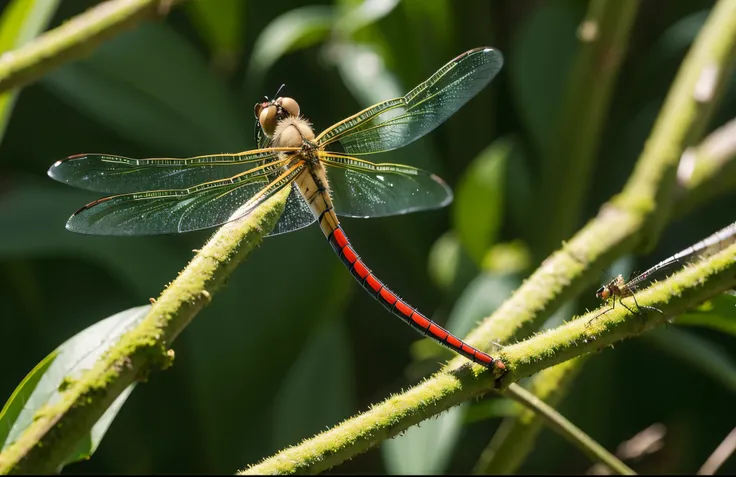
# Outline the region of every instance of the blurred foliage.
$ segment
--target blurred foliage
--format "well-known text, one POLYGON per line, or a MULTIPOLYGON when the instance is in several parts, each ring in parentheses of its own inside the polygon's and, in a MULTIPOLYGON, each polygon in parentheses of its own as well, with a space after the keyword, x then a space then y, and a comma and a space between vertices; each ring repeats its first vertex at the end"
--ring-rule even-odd
MULTIPOLYGON (((585 2, 407 0, 242 2, 235 0, 194 0, 172 11, 165 21, 145 23, 110 40, 83 59, 65 65, 21 91, 0 147, 0 287, 2 330, 0 396, 9 396, 30 370, 62 342, 104 318, 142 304, 160 293, 208 236, 207 232, 161 237, 121 238, 76 236, 63 229, 69 214, 96 196, 48 180, 46 170, 56 160, 80 152, 107 152, 136 157, 186 156, 253 148, 252 104, 286 84, 282 93, 296 98, 318 131, 378 100, 403 94, 460 52, 487 44, 503 51, 507 64, 491 85, 428 137, 379 159, 421 166, 443 177, 456 190, 456 203, 444 210, 373 220, 345 220, 343 225, 367 263, 404 298, 461 336, 502 303, 537 264, 518 271, 536 253, 527 251, 544 207, 531 207, 577 45, 574 35, 585 12, 585 2), (509 242, 516 251, 512 275, 487 256, 492 247, 509 242)), ((412 332, 360 290, 314 226, 298 232, 267 239, 177 341, 174 367, 153 376, 130 396, 91 460, 67 468, 76 473, 233 472, 340 421, 431 373, 447 355, 437 346, 425 347, 412 332)), ((632 466, 639 472, 694 472, 733 427, 734 315, 720 306, 709 325, 662 329, 656 339, 629 341, 588 361, 559 410, 609 450, 657 421, 667 428, 663 449, 632 466), (684 369, 672 356, 690 358, 684 369)), ((607 119, 579 226, 620 189, 632 168, 674 75, 713 2, 702 0, 674 0, 666 2, 642 2, 607 119)), ((343 465, 337 471, 361 473, 457 473, 470 471, 509 407, 490 395, 479 402, 460 406, 343 465)), ((671 225, 651 255, 637 258, 640 270, 734 221, 734 193, 671 225)), ((554 433, 544 430, 520 473, 584 473, 592 463, 554 433)), ((48 27, 58 26, 96 2, 61 2, 48 27)), ((736 87, 728 90, 711 129, 736 116, 736 87)), ((591 289, 576 306, 576 311, 597 305, 591 289)), ((736 472, 733 458, 722 472, 736 472)))

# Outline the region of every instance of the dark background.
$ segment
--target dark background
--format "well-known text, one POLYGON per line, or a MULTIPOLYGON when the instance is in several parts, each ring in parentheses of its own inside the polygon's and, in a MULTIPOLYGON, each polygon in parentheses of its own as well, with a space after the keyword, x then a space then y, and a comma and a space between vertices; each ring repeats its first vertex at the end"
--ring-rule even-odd
MULTIPOLYGON (((414 164, 442 176, 456 191, 468 169, 490 145, 514 144, 506 166, 494 180, 501 192, 492 202, 476 204, 476 214, 495 214, 500 218, 488 244, 513 242, 534 257, 550 252, 524 249, 533 235, 546 233, 533 225, 546 210, 529 205, 545 159, 543 139, 552 133, 576 46, 575 31, 586 10, 585 1, 405 1, 373 21, 365 11, 339 23, 342 13, 359 2, 238 1, 215 0, 179 6, 162 22, 147 22, 109 40, 87 57, 59 68, 22 91, 0 147, 0 336, 0 396, 8 396, 35 364, 65 340, 103 318, 156 297, 212 232, 157 237, 125 238, 79 236, 66 231, 63 224, 72 212, 97 196, 49 180, 45 172, 54 161, 81 152, 106 152, 134 157, 189 156, 253 148, 253 104, 287 83, 281 94, 295 97, 318 131, 372 103, 406 92, 455 56, 476 46, 491 45, 504 52, 505 66, 491 85, 429 136, 401 150, 373 160, 414 164), (278 48, 291 35, 299 37, 286 52, 278 48)), ((315 227, 265 240, 176 341, 173 368, 154 374, 133 392, 92 459, 66 468, 80 473, 233 472, 329 427, 414 384, 448 356, 438 347, 415 342, 420 338, 359 288, 315 227)), ((663 449, 631 467, 648 473, 695 472, 736 423, 734 408, 734 338, 708 329, 674 326, 601 352, 587 362, 558 410, 610 450, 655 422, 667 428, 663 449), (726 371, 719 373, 687 364, 692 351, 666 343, 672 329, 723 353, 726 371)), ((512 275, 474 261, 454 233, 457 201, 446 209, 390 218, 343 221, 344 228, 369 266, 401 296, 433 318, 462 335, 500 304, 536 266, 533 260, 512 275)), ((608 115, 579 226, 624 186, 678 67, 714 2, 688 0, 642 1, 608 115)), ((437 427, 434 420, 339 467, 337 471, 355 473, 469 472, 499 424, 498 398, 490 396, 460 408, 480 417, 453 430, 437 427)), ((732 193, 672 223, 650 255, 618 263, 600 282, 621 270, 643 269, 734 221, 732 193)), ((584 473, 592 463, 576 449, 546 428, 519 472, 584 473)), ((732 118, 736 112, 734 80, 709 130, 732 118)), ((50 26, 57 26, 96 2, 62 2, 50 26)), ((568 309, 576 312, 597 306, 592 288, 568 309)), ((736 472, 733 458, 721 472, 736 472)))

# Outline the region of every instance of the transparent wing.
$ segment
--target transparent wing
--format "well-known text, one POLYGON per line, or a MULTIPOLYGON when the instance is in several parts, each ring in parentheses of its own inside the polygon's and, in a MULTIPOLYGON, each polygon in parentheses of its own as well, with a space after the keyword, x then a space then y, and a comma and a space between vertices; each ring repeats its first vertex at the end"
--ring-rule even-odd
POLYGON ((330 153, 320 153, 319 158, 323 164, 327 166, 327 177, 336 214, 343 216, 364 218, 390 216, 443 207, 451 202, 453 197, 451 190, 441 178, 423 170, 400 164, 377 164, 348 156, 330 153))
POLYGON ((53 179, 76 187, 99 192, 115 194, 144 190, 175 189, 187 188, 206 182, 215 181, 235 176, 251 169, 257 168, 278 160, 280 152, 297 152, 298 148, 268 148, 233 154, 220 154, 179 159, 173 158, 156 158, 138 159, 106 154, 79 154, 57 162, 49 169, 48 174, 53 179))
POLYGON ((362 111, 332 126, 320 134, 316 140, 321 147, 339 140, 347 153, 358 155, 392 150, 406 145, 428 133, 437 127, 487 85, 502 67, 503 57, 499 51, 489 48, 478 48, 464 53, 451 61, 434 74, 403 97, 384 101, 362 111))
POLYGON ((291 191, 286 203, 285 208, 275 227, 267 236, 279 235, 300 229, 308 226, 315 222, 317 219, 312 212, 308 204, 296 187, 292 187, 291 191))
MULTIPOLYGON (((274 194, 292 182, 307 166, 301 161, 282 171, 268 175, 247 172, 231 178, 206 183, 186 189, 158 190, 111 196, 88 204, 73 215, 67 222, 67 229, 81 233, 107 235, 147 235, 185 232, 217 226, 245 216, 274 194)), ((268 166, 286 166, 288 158, 268 166)), ((298 204, 287 208, 293 213, 300 210, 298 204)), ((293 220, 294 226, 302 226, 303 221, 293 220)), ((279 233, 286 232, 287 222, 279 233)))

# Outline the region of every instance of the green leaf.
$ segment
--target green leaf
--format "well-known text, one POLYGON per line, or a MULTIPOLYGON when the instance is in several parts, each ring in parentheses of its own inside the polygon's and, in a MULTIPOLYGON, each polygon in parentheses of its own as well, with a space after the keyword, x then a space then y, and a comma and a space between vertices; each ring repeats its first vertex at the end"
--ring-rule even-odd
POLYGON ((463 404, 452 408, 432 419, 426 420, 417 425, 411 427, 402 434, 384 443, 381 448, 388 474, 393 475, 422 475, 441 474, 447 466, 459 437, 466 405, 463 404))
POLYGON ((251 91, 259 88, 266 73, 277 61, 288 53, 313 45, 327 38, 331 31, 335 18, 335 9, 330 6, 308 6, 291 10, 271 21, 261 32, 255 43, 246 76, 246 91, 251 91))
POLYGON ((56 94, 72 106, 102 122, 123 136, 145 146, 164 151, 169 155, 189 155, 242 150, 252 138, 252 124, 245 119, 252 114, 249 107, 246 115, 218 78, 212 73, 196 50, 167 25, 160 23, 144 23, 134 30, 118 36, 106 42, 89 57, 65 65, 44 78, 43 82, 56 94))
POLYGON ((335 21, 334 28, 335 33, 345 39, 349 38, 356 32, 365 27, 374 23, 392 12, 399 5, 399 0, 366 0, 352 7, 347 7, 345 12, 335 21))
POLYGON ((499 398, 487 399, 477 402, 470 406, 466 414, 465 419, 466 424, 504 417, 514 417, 519 415, 525 408, 520 404, 508 398, 501 397, 499 398))
MULTIPOLYGON (((366 107, 391 98, 401 97, 417 85, 402 86, 393 71, 389 70, 382 57, 374 47, 364 44, 358 44, 346 42, 333 49, 329 57, 330 61, 337 67, 345 86, 356 99, 361 106, 366 107)), ((433 148, 428 146, 428 140, 424 138, 400 149, 382 153, 380 162, 409 163, 413 166, 437 173, 440 161, 433 148)))
POLYGON ((488 248, 495 242, 503 219, 505 183, 506 176, 505 170, 512 145, 510 141, 501 139, 496 141, 480 153, 470 164, 456 187, 456 198, 453 208, 453 222, 454 228, 462 244, 476 263, 480 265, 488 248))
POLYGON ((451 45, 456 24, 455 13, 452 7, 452 2, 445 0, 435 0, 431 1, 421 0, 403 0, 402 6, 406 12, 407 18, 416 23, 416 26, 423 29, 426 34, 434 35, 435 45, 442 46, 451 45))
POLYGON ((56 350, 47 356, 33 368, 13 392, 0 413, 0 441, 3 444, 0 449, 5 447, 6 440, 14 422, 15 422, 41 379, 57 356, 56 350))
POLYGON ((25 257, 40 257, 58 254, 74 257, 81 257, 99 264, 127 286, 134 290, 142 300, 158 294, 162 286, 191 256, 180 247, 171 247, 171 239, 166 237, 134 239, 79 235, 67 231, 64 225, 69 216, 80 207, 96 197, 96 195, 68 187, 58 186, 48 179, 36 181, 15 179, 13 188, 0 195, 0 259, 17 259, 25 257), (151 263, 156 265, 152 270, 151 263))
POLYGON ((480 321, 494 312, 520 285, 520 281, 517 277, 510 275, 501 275, 486 273, 481 273, 467 286, 464 292, 457 300, 451 312, 446 326, 458 336, 463 336, 470 332, 480 321))
POLYGON ((515 48, 510 48, 508 65, 514 100, 538 151, 546 152, 549 148, 562 102, 569 71, 576 48, 575 30, 582 15, 583 2, 556 1, 541 3, 520 27, 514 40, 515 48))
POLYGON ((428 262, 429 274, 435 284, 440 288, 447 291, 455 282, 460 271, 463 251, 455 233, 451 231, 449 231, 436 240, 430 251, 428 262))
POLYGON ((508 209, 509 218, 514 227, 518 231, 517 235, 524 238, 528 242, 531 235, 539 231, 534 226, 535 211, 533 207, 535 193, 533 175, 524 146, 521 142, 514 140, 507 167, 506 192, 506 201, 508 209))
POLYGON ((666 329, 653 331, 642 336, 664 351, 676 357, 696 370, 713 378, 732 391, 736 393, 736 363, 728 352, 712 342, 703 339, 692 333, 672 327, 666 329))
POLYGON ((315 434, 327 427, 331 426, 348 417, 354 408, 355 396, 351 350, 348 345, 349 339, 344 324, 335 320, 331 320, 316 329, 289 371, 280 389, 274 399, 274 421, 273 426, 274 448, 280 448, 291 445, 315 434), (314 381, 318 375, 318 382, 314 381))
MULTIPOLYGON (((144 319, 152 305, 145 305, 123 311, 94 324, 66 341, 44 359, 22 382, 5 405, 0 422, 3 428, 9 427, 3 448, 18 439, 23 432, 33 421, 34 416, 43 406, 55 404, 63 399, 65 390, 71 380, 78 379, 83 371, 91 368, 102 355, 128 330, 144 319), (32 392, 28 393, 33 382, 32 392), (16 412, 18 406, 23 408, 16 412)), ((96 449, 106 432, 109 426, 135 385, 131 384, 116 400, 93 426, 90 433, 65 460, 65 464, 89 457, 96 449)))
POLYGON ((696 308, 688 312, 677 317, 675 321, 678 325, 687 325, 708 327, 716 330, 736 336, 736 296, 730 293, 723 293, 710 300, 703 303, 696 308))
POLYGON ((185 4, 187 13, 200 34, 209 45, 214 54, 214 63, 219 67, 229 72, 233 70, 237 65, 242 52, 243 46, 242 38, 245 30, 245 10, 247 3, 241 0, 219 0, 215 2, 208 0, 193 0, 185 4))
MULTIPOLYGON (((59 0, 13 0, 4 8, 0 22, 0 53, 7 52, 18 48, 28 43, 42 32, 47 26, 57 8, 59 0)), ((17 97, 19 89, 0 94, 0 142, 3 137, 17 97)))

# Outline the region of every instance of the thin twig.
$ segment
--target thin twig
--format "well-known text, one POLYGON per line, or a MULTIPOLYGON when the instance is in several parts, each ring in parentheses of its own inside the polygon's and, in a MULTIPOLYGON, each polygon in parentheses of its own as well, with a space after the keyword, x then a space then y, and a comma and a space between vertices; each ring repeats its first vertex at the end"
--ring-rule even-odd
POLYGON ((734 428, 714 451, 709 457, 697 473, 699 475, 713 475, 722 465, 736 450, 736 428, 734 428))
POLYGON ((165 15, 172 6, 183 0, 109 0, 94 7, 64 23, 60 26, 41 35, 33 41, 19 49, 4 53, 0 57, 0 93, 28 84, 61 65, 89 53, 106 39, 136 25, 145 19, 165 15))
POLYGON ((534 413, 546 422, 547 426, 565 438, 593 460, 601 462, 620 475, 635 475, 635 472, 580 429, 562 416, 553 408, 522 387, 513 385, 508 387, 504 394, 534 411, 534 413))
POLYGON ((677 207, 677 215, 683 215, 689 213, 695 208, 711 200, 715 197, 733 191, 736 187, 736 117, 714 131, 699 145, 686 151, 681 158, 678 169, 678 181, 680 189, 678 193, 682 196, 688 195, 687 200, 683 200, 683 207, 677 207))
MULTIPOLYGON (((534 414, 533 410, 524 407, 517 415, 506 417, 478 459, 472 473, 480 475, 495 475, 512 474, 521 466, 524 460, 534 448, 534 443, 539 432, 542 428, 542 419, 534 414)), ((581 361, 588 360, 587 354, 546 369, 535 375, 528 384, 529 392, 543 400, 551 407, 557 406, 567 394, 569 388, 568 384, 575 378, 582 367, 581 361)))

